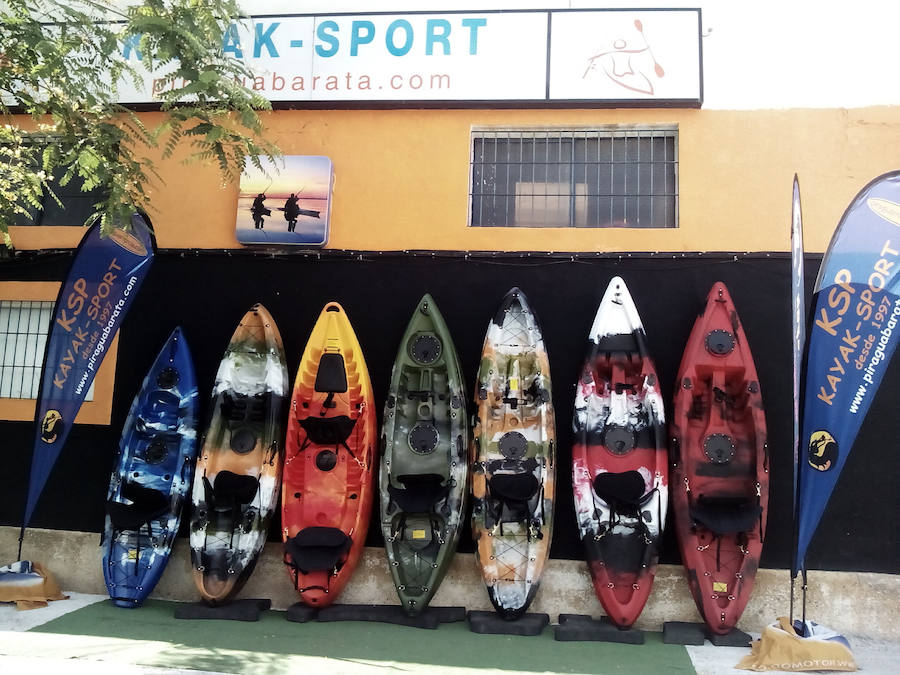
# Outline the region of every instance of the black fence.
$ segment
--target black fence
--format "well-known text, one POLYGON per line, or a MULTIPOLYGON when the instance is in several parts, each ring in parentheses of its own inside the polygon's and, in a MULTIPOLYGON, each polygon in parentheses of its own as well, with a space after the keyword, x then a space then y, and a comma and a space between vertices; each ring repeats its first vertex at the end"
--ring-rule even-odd
MULTIPOLYGON (((584 558, 575 523, 570 474, 574 384, 584 357, 588 329, 610 277, 624 277, 644 322, 665 399, 669 401, 687 336, 712 284, 721 279, 730 289, 756 359, 768 423, 771 472, 769 523, 762 564, 770 568, 790 565, 792 451, 791 442, 790 262, 785 256, 677 255, 644 257, 442 256, 387 254, 347 256, 277 256, 222 253, 160 253, 121 332, 111 426, 76 426, 48 482, 32 526, 99 532, 103 527, 105 495, 118 440, 130 403, 163 342, 176 325, 183 326, 194 356, 203 405, 208 401, 218 363, 237 322, 253 303, 262 302, 274 316, 284 341, 292 381, 314 321, 327 300, 343 304, 363 347, 380 412, 389 382, 392 363, 409 317, 422 294, 431 293, 448 323, 471 388, 474 380, 487 324, 509 287, 520 286, 540 319, 550 357, 559 437, 556 521, 551 556, 561 558, 584 558)), ((900 419, 893 408, 900 391, 900 364, 889 369, 807 558, 811 568, 900 573, 900 543, 893 517, 900 509, 900 492, 892 482, 900 475, 895 460, 900 419)), ((4 461, 0 491, 0 525, 19 525, 25 501, 33 430, 31 423, 0 422, 4 461)), ((0 263, 0 278, 19 280, 62 280, 71 259, 68 254, 32 256, 0 263)), ((661 561, 676 564, 680 559, 672 528, 668 526, 661 561)), ((380 547, 381 537, 375 518, 366 543, 380 547)), ((810 291, 820 258, 806 261, 810 291)), ((472 542, 464 531, 459 549, 472 552, 472 542)), ((273 522, 269 538, 279 539, 279 522, 273 522)))

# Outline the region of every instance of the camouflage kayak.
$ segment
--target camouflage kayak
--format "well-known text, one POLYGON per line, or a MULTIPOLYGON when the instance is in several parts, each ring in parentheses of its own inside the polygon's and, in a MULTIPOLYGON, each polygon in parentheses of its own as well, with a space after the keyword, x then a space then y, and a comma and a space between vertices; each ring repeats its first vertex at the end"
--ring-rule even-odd
POLYGON ((133 402, 123 429, 116 466, 112 474, 108 493, 103 541, 103 573, 110 597, 118 607, 138 607, 152 591, 166 567, 179 527, 182 508, 191 485, 196 456, 197 385, 190 351, 180 328, 175 328, 154 362, 133 402))
POLYGON ((420 613, 429 603, 445 573, 455 552, 466 497, 468 465, 467 450, 468 428, 465 407, 465 394, 459 363, 452 340, 442 317, 430 295, 426 294, 419 303, 403 337, 393 368, 390 388, 385 409, 382 439, 383 455, 380 474, 381 522, 391 572, 403 609, 411 616, 420 613))
POLYGON ((668 503, 668 457, 665 439, 665 413, 654 363, 650 356, 643 324, 623 279, 615 276, 609 283, 591 326, 582 374, 576 386, 573 425, 573 489, 577 521, 595 591, 611 622, 625 630, 637 620, 651 592, 668 503))
POLYGON ((266 539, 270 520, 278 502, 283 457, 284 413, 288 381, 284 350, 279 332, 270 314, 262 305, 256 304, 246 313, 234 333, 218 369, 211 408, 212 416, 199 454, 192 492, 193 510, 190 539, 195 582, 203 600, 210 604, 219 604, 228 600, 238 592, 251 573, 266 539))
POLYGON ((476 385, 475 402, 477 409, 471 453, 473 506, 472 528, 476 546, 476 559, 493 605, 505 619, 514 619, 526 612, 537 591, 551 542, 555 488, 555 422, 551 391, 549 361, 538 322, 523 292, 514 287, 505 297, 487 331, 476 385))

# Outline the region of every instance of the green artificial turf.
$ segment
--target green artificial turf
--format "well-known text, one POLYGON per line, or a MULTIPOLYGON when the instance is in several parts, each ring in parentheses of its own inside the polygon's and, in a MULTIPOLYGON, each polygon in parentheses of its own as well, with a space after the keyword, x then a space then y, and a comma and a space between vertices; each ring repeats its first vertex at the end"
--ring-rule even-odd
POLYGON ((645 645, 628 645, 594 642, 556 642, 551 625, 538 637, 528 637, 473 634, 465 622, 443 624, 437 631, 370 622, 288 623, 283 612, 263 611, 259 623, 216 620, 175 620, 174 613, 177 603, 150 600, 140 609, 120 609, 105 601, 75 611, 31 630, 35 632, 141 641, 128 650, 127 643, 92 641, 84 656, 148 665, 238 673, 288 673, 298 668, 326 668, 331 672, 358 672, 384 670, 448 672, 458 668, 490 671, 576 673, 695 673, 689 657, 683 646, 662 644, 661 633, 647 633, 645 645), (110 657, 97 652, 108 648, 110 657))

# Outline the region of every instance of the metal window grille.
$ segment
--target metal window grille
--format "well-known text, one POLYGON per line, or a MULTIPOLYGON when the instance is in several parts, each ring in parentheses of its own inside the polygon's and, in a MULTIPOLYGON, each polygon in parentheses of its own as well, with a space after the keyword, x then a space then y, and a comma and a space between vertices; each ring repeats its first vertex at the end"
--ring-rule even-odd
MULTIPOLYGON (((0 304, 0 398, 27 399, 36 399, 40 384, 45 347, 53 311, 54 302, 45 301, 18 301, 2 300, 0 304)), ((92 383, 85 400, 93 400, 94 388, 92 383)))
POLYGON ((546 130, 514 129, 477 129, 472 131, 470 198, 470 226, 479 227, 595 227, 673 228, 678 226, 678 156, 677 127, 661 127, 546 130))

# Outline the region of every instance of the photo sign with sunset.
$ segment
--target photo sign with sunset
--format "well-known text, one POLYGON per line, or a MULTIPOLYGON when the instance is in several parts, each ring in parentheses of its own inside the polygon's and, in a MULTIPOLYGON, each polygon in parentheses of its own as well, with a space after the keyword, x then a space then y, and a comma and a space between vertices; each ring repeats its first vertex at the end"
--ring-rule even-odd
POLYGON ((236 218, 236 235, 239 242, 245 244, 295 245, 307 247, 321 247, 327 243, 329 230, 330 204, 333 179, 333 164, 329 157, 294 155, 284 157, 275 164, 262 160, 262 171, 252 166, 248 167, 241 179, 236 218))

